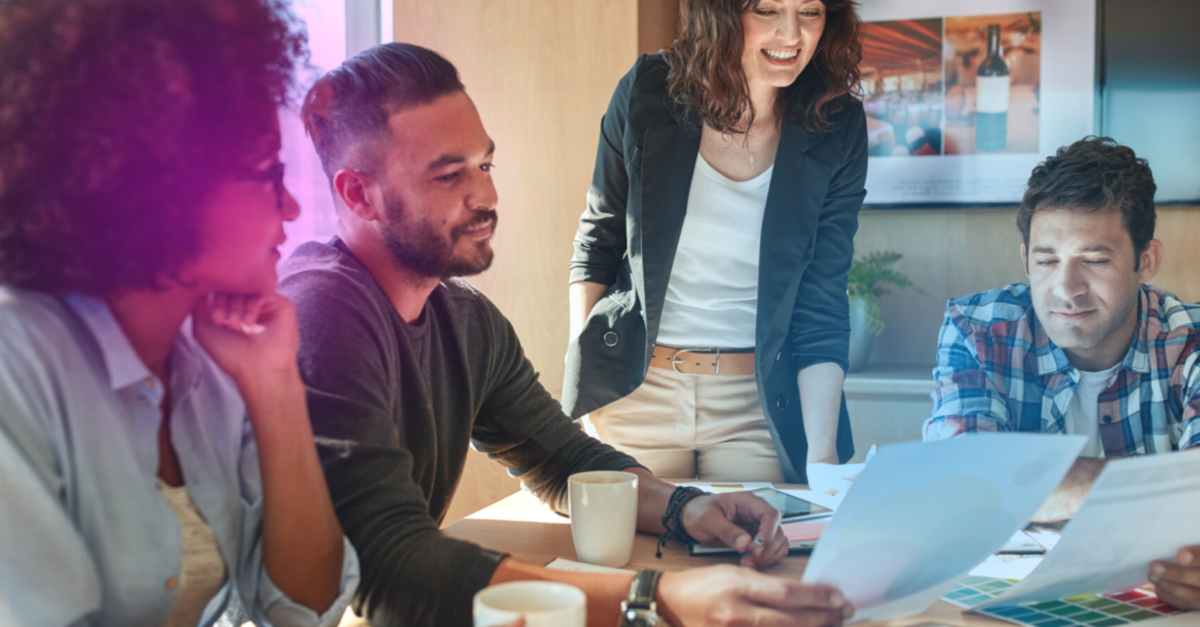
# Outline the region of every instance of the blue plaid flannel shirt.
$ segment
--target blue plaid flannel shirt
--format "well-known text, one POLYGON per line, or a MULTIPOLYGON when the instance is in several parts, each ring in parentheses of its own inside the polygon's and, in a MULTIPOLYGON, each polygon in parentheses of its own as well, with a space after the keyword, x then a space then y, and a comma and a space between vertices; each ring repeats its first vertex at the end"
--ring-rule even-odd
MULTIPOLYGON (((934 414, 924 423, 923 435, 926 442, 979 431, 1005 431, 1066 433, 1065 418, 1080 375, 1060 348, 1053 344, 1036 318, 1027 284, 1014 284, 1007 287, 949 300, 940 334, 936 367, 933 372, 937 386, 931 397, 935 404, 934 414)), ((1200 446, 1200 305, 1181 303, 1174 295, 1158 287, 1143 285, 1140 290, 1139 318, 1133 342, 1112 385, 1100 394, 1100 435, 1106 457, 1159 453, 1200 446)))

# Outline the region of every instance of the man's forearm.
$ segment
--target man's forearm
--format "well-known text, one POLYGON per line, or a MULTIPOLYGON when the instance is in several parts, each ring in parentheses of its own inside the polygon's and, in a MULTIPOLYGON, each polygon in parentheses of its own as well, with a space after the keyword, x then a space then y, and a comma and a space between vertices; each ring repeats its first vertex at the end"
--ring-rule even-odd
POLYGON ((844 374, 841 368, 835 363, 820 363, 804 368, 798 375, 798 384, 804 429, 808 444, 807 463, 828 463, 835 464, 839 463, 836 444, 838 424, 840 413, 844 374))
POLYGON ((638 500, 637 527, 638 531, 653 534, 660 534, 666 531, 661 522, 662 517, 672 494, 677 487, 658 478, 645 468, 639 467, 630 467, 623 470, 638 475, 638 500))
POLYGON ((1065 521, 1073 517, 1078 510, 1106 463, 1105 459, 1079 458, 1074 463, 1063 480, 1049 498, 1034 515, 1032 521, 1038 523, 1049 523, 1065 521))

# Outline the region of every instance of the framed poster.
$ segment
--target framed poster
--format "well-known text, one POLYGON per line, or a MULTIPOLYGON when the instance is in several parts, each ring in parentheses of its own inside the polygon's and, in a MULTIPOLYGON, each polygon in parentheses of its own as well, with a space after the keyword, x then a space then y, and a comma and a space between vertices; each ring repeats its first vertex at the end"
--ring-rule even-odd
POLYGON ((864 22, 861 90, 868 123, 869 160, 866 203, 877 208, 915 206, 1011 205, 1019 202, 1032 169, 1054 151, 1094 132, 1096 44, 1096 0, 864 0, 859 10, 864 22))

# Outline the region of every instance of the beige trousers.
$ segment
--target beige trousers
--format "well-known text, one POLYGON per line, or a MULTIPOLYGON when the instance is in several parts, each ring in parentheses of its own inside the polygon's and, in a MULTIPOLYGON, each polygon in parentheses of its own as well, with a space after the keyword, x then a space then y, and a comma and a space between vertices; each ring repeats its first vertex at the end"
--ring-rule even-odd
POLYGON ((601 440, 632 456, 658 476, 670 478, 696 478, 707 481, 783 481, 783 475, 764 415, 754 375, 690 375, 652 367, 641 385, 631 394, 589 414, 590 421, 601 440))

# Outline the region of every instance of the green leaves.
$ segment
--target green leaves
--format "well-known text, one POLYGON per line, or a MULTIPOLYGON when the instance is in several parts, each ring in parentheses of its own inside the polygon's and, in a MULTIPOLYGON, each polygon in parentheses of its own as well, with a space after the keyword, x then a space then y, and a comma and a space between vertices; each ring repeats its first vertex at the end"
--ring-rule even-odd
POLYGON ((875 251, 863 257, 853 260, 848 275, 847 291, 849 295, 862 297, 872 300, 891 292, 883 285, 889 285, 899 289, 911 289, 921 294, 926 293, 914 285, 908 277, 890 267, 902 258, 902 253, 886 251, 875 251))
POLYGON ((850 299, 851 322, 852 334, 856 318, 861 318, 863 326, 866 332, 875 337, 882 335, 886 323, 881 318, 882 310, 874 299, 859 295, 851 294, 850 299))

